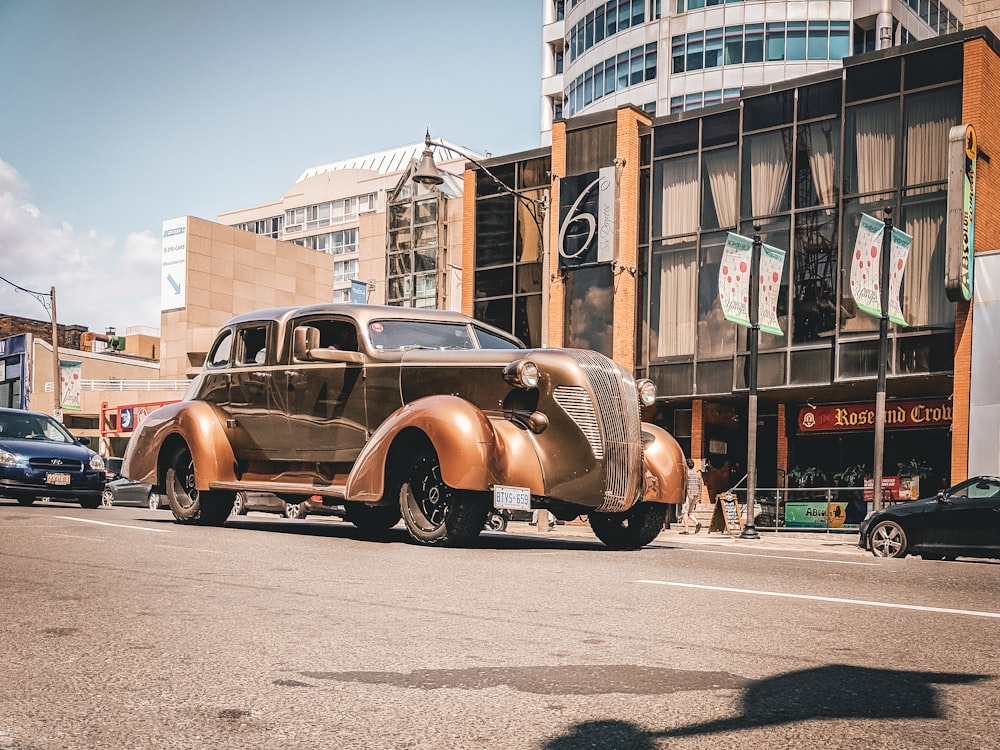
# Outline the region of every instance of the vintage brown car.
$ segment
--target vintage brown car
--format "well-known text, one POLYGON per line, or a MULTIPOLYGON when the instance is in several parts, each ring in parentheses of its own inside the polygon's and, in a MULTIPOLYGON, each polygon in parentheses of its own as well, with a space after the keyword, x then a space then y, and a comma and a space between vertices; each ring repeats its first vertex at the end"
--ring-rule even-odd
POLYGON ((545 508, 564 521, 586 514, 597 537, 612 548, 638 548, 652 541, 662 528, 668 505, 683 500, 683 452, 669 433, 640 419, 640 406, 656 400, 652 382, 635 380, 630 373, 600 353, 570 349, 527 349, 506 333, 454 312, 364 305, 328 304, 258 311, 235 317, 220 330, 203 366, 183 400, 152 412, 133 435, 126 453, 124 475, 162 490, 178 522, 222 525, 230 515, 236 491, 270 491, 289 501, 344 505, 346 518, 364 532, 385 531, 402 520, 414 541, 432 545, 464 544, 478 536, 491 506, 519 509, 545 508))

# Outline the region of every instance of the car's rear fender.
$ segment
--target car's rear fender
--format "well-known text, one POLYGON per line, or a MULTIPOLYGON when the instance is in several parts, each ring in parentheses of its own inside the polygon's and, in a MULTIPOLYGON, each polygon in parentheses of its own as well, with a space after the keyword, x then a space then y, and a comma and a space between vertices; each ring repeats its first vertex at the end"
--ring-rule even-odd
POLYGON ((644 501, 678 504, 683 503, 686 486, 686 465, 683 451, 673 436, 664 429, 649 423, 642 423, 642 430, 644 437, 644 448, 643 453, 645 474, 644 501))
POLYGON ((492 421, 476 406, 457 396, 435 395, 419 399, 401 408, 387 418, 364 447, 348 479, 346 493, 347 499, 365 502, 390 501, 394 498, 384 498, 389 471, 400 468, 397 461, 413 446, 409 441, 427 441, 432 445, 439 459, 443 481, 453 488, 481 491, 489 490, 494 484, 510 484, 527 487, 535 494, 542 494, 544 487, 537 455, 522 431, 504 420, 492 421))
POLYGON ((131 479, 163 488, 166 469, 175 452, 185 445, 190 450, 194 464, 196 488, 206 491, 212 482, 235 482, 236 461, 225 428, 226 415, 214 405, 203 401, 192 400, 169 404, 154 411, 144 420, 129 441, 122 470, 124 475, 131 479))

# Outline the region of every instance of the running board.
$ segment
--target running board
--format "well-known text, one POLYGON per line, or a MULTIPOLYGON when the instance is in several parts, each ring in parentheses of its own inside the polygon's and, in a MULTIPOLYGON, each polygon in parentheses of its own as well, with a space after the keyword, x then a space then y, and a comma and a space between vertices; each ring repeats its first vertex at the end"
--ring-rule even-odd
POLYGON ((280 495, 284 494, 304 496, 318 495, 342 500, 346 498, 346 485, 318 485, 290 482, 212 482, 209 489, 216 490, 267 492, 280 495))

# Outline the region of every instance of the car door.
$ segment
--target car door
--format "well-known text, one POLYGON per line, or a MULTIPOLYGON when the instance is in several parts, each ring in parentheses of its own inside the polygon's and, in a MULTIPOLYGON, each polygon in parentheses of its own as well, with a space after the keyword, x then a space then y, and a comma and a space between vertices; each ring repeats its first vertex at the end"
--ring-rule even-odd
POLYGON ((231 365, 229 369, 229 411, 236 423, 231 435, 232 446, 237 459, 260 460, 277 460, 288 437, 284 418, 285 404, 284 394, 276 382, 273 358, 272 325, 267 322, 253 322, 237 326, 231 365))
POLYGON ((283 371, 288 435, 282 454, 285 459, 303 462, 354 462, 369 437, 365 392, 365 358, 360 345, 356 322, 340 315, 294 319, 287 328, 290 339, 285 347, 290 359, 283 371), (303 329, 302 336, 309 339, 305 352, 296 350, 295 329, 303 329), (310 350, 324 350, 324 359, 313 359, 306 355, 310 350))
POLYGON ((932 539, 935 545, 962 548, 1000 546, 1000 482, 985 478, 974 478, 952 489, 944 502, 939 502, 933 513, 932 539))

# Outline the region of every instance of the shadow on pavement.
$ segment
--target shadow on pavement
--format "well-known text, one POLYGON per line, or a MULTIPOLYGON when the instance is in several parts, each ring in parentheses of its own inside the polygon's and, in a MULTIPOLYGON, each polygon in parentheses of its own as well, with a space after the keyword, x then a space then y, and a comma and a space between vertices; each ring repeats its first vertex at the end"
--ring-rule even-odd
POLYGON ((779 675, 749 684, 744 690, 740 715, 659 731, 648 731, 628 722, 609 720, 580 723, 572 727, 569 732, 547 743, 544 750, 573 750, 617 747, 643 750, 656 747, 659 739, 707 735, 821 719, 889 720, 894 719, 946 719, 934 684, 966 684, 993 678, 987 675, 886 670, 840 665, 830 665, 779 675))

